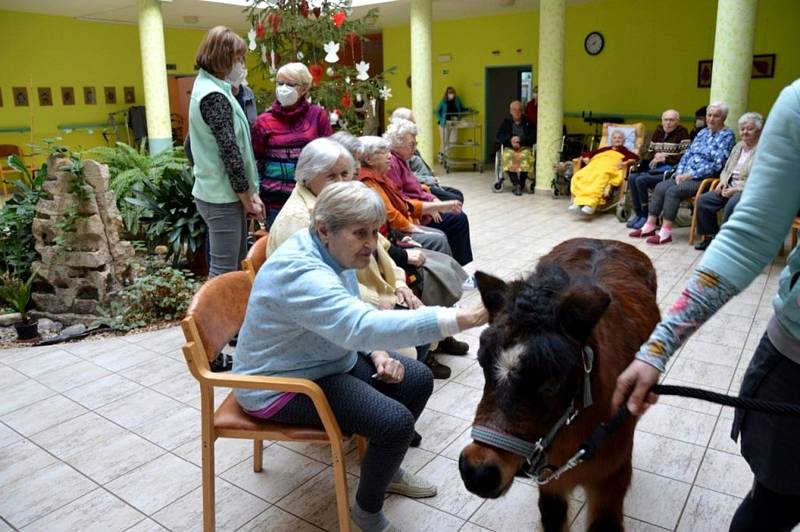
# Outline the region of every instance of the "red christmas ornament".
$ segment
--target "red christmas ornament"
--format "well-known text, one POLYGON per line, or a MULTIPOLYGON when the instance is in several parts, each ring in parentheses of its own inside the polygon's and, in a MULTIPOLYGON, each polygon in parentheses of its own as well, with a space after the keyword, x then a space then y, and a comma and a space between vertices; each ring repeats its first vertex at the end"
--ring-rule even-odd
POLYGON ((267 16, 267 21, 270 26, 273 33, 277 33, 280 27, 281 17, 280 13, 274 13, 267 16))
POLYGON ((321 12, 321 8, 318 7, 313 9, 313 13, 317 19, 318 17, 319 19, 321 12))
POLYGON ((299 9, 300 14, 305 18, 308 18, 309 11, 309 7, 307 1, 306 2, 305 0, 301 2, 299 9))
POLYGON ((325 70, 324 66, 320 64, 313 64, 309 66, 309 71, 312 76, 313 80, 315 86, 319 86, 324 76, 325 70))
POLYGON ((351 107, 351 103, 350 94, 346 92, 345 92, 341 99, 341 103, 344 108, 348 109, 351 107))
POLYGON ((265 27, 263 23, 259 22, 256 27, 256 35, 259 40, 263 40, 265 36, 265 27))
POLYGON ((339 11, 334 14, 333 14, 332 18, 335 26, 339 28, 342 26, 346 19, 346 13, 343 11, 339 11))

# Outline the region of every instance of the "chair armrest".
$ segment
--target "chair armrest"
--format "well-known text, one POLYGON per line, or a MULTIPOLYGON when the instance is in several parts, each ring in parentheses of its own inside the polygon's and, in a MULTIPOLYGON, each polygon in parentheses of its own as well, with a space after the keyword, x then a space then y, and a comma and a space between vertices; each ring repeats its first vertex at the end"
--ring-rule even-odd
POLYGON ((712 190, 715 185, 719 182, 719 178, 706 178, 702 180, 699 188, 695 195, 695 199, 699 199, 700 195, 710 190, 712 190))
POLYGON ((573 159, 572 158, 573 168, 573 175, 579 170, 583 167, 583 162, 582 157, 578 157, 573 159))

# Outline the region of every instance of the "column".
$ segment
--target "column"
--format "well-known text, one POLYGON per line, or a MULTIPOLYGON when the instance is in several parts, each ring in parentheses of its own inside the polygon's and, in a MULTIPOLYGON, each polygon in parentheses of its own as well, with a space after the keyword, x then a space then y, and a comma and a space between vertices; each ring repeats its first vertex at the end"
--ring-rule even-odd
POLYGON ((432 0, 411 0, 410 11, 411 90, 412 106, 418 129, 418 147, 421 157, 430 163, 434 162, 434 138, 432 94, 432 0))
POLYGON ((138 0, 140 48, 147 123, 147 131, 150 154, 155 154, 172 146, 172 139, 165 53, 163 22, 160 4, 160 0, 138 0))
POLYGON ((538 112, 536 166, 536 180, 538 188, 548 188, 554 176, 554 165, 558 162, 563 130, 563 89, 565 14, 565 0, 541 0, 540 5, 538 70, 535 74, 538 82, 538 112))
POLYGON ((726 124, 736 132, 736 121, 747 110, 752 63, 757 6, 758 0, 718 0, 714 47, 712 80, 709 103, 719 101, 726 103, 730 108, 726 124))

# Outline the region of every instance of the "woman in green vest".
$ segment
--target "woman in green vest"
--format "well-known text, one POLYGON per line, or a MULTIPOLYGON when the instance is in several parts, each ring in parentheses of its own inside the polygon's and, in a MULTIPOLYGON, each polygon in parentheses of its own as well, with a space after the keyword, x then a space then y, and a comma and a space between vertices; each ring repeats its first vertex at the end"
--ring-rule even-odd
POLYGON ((246 43, 240 36, 224 26, 211 28, 202 40, 197 53, 195 66, 199 71, 193 87, 189 108, 189 127, 194 161, 193 170, 195 180, 193 191, 198 210, 208 226, 210 253, 209 277, 237 270, 246 253, 247 218, 264 221, 264 207, 258 195, 258 176, 252 148, 249 123, 245 114, 232 92, 232 85, 238 85, 246 74, 245 63, 246 43))

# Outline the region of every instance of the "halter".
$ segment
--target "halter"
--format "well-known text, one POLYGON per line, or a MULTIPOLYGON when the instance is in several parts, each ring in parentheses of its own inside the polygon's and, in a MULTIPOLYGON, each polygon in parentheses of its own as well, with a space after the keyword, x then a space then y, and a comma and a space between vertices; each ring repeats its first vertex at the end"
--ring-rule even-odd
POLYGON ((591 373, 593 366, 594 354, 592 349, 588 346, 583 346, 582 353, 584 371, 582 375, 581 384, 566 410, 546 435, 533 442, 519 438, 496 429, 475 424, 470 432, 473 440, 510 452, 524 458, 525 463, 518 473, 534 480, 539 486, 557 479, 566 472, 580 464, 586 451, 583 447, 569 459, 565 465, 557 467, 547 462, 547 451, 562 428, 571 424, 580 411, 592 405, 591 382, 591 373))

